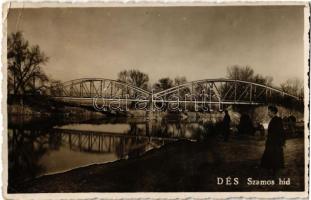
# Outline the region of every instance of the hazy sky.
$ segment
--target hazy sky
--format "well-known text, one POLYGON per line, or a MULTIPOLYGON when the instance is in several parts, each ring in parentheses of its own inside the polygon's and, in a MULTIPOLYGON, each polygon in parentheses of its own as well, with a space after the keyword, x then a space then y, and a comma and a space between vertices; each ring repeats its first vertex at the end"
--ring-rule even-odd
POLYGON ((14 9, 9 12, 8 19, 8 32, 22 31, 26 39, 32 44, 38 44, 50 59, 49 63, 44 67, 45 72, 53 78, 64 81, 84 77, 98 77, 116 79, 119 71, 131 68, 138 69, 148 74, 152 83, 162 77, 186 76, 189 81, 208 78, 222 78, 226 76, 226 70, 228 66, 237 65, 249 65, 258 73, 265 75, 273 76, 275 86, 287 79, 295 77, 303 79, 304 74, 303 51, 303 6, 256 7, 176 7, 132 8, 74 8, 14 9))

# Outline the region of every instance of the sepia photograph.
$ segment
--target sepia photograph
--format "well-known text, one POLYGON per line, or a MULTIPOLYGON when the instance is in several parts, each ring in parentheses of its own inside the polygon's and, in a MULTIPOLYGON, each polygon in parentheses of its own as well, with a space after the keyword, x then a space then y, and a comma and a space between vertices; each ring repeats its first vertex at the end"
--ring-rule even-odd
POLYGON ((308 57, 309 5, 305 3, 265 5, 253 4, 228 5, 224 4, 129 4, 77 4, 13 3, 2 6, 7 17, 4 26, 3 47, 4 63, 2 88, 4 125, 3 138, 3 189, 6 197, 13 199, 67 199, 77 199, 94 197, 113 198, 163 198, 230 197, 288 197, 308 197, 309 132, 308 127, 309 118, 308 57))

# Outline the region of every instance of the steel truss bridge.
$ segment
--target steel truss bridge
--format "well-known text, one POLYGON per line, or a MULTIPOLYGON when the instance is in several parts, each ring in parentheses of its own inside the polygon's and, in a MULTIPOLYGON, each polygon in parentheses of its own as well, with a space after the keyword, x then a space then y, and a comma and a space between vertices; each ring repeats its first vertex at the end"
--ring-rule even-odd
POLYGON ((114 80, 101 78, 84 78, 69 81, 50 88, 49 94, 57 99, 60 99, 64 101, 82 101, 89 100, 96 101, 100 101, 104 103, 111 102, 118 103, 122 102, 124 104, 134 102, 143 103, 151 105, 166 104, 174 105, 175 104, 184 105, 191 103, 197 106, 205 104, 208 108, 214 105, 256 105, 273 103, 275 104, 290 103, 303 103, 302 99, 272 87, 252 82, 228 79, 206 79, 189 82, 161 91, 149 91, 130 84, 114 80))

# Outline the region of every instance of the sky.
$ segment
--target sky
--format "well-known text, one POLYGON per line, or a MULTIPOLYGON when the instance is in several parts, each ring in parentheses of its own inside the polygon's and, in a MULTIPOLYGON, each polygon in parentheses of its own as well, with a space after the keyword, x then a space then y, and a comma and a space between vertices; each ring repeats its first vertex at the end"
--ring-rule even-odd
POLYGON ((10 9, 8 16, 8 34, 19 30, 23 32, 25 38, 33 45, 37 44, 50 59, 43 69, 53 79, 64 81, 80 78, 102 78, 117 79, 118 72, 127 69, 137 69, 148 74, 152 84, 163 77, 185 76, 188 81, 211 78, 226 78, 227 67, 234 65, 251 66, 256 73, 273 77, 273 82, 276 86, 290 78, 304 78, 304 15, 302 6, 232 6, 222 7, 128 7, 76 8, 36 8, 10 9))

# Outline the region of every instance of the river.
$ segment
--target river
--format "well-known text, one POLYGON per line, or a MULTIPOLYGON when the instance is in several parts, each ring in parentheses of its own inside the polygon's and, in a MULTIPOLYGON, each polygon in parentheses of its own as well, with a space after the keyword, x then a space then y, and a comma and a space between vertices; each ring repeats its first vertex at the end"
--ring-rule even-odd
POLYGON ((77 120, 73 121, 66 119, 54 120, 48 119, 29 119, 9 117, 8 138, 9 160, 9 184, 16 184, 44 175, 58 173, 84 166, 115 161, 121 159, 135 158, 152 149, 158 148, 167 143, 176 141, 182 139, 197 140, 202 138, 209 126, 203 121, 196 121, 175 119, 147 120, 144 118, 122 118, 77 120))

